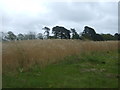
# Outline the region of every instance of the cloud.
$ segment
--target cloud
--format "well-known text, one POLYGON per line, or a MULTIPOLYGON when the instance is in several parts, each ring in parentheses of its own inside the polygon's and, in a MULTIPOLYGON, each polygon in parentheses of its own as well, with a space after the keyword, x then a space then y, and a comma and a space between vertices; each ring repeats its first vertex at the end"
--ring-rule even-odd
POLYGON ((86 3, 88 2, 84 2, 80 3, 82 2, 64 3, 65 2, 58 3, 54 2, 56 3, 52 3, 49 9, 51 9, 52 12, 57 16, 58 16, 59 20, 57 25, 62 25, 68 27, 72 27, 76 28, 78 32, 82 32, 84 28, 82 28, 86 25, 93 27, 98 33, 110 33, 114 34, 116 32, 118 32, 117 26, 118 28, 117 19, 118 21, 118 16, 117 16, 118 14, 117 9, 118 11, 118 7, 117 3, 103 2, 99 3, 101 2, 93 2, 89 3, 91 2, 86 3))
POLYGON ((5 32, 10 30, 16 33, 26 33, 30 31, 39 32, 43 32, 42 29, 42 27, 47 26, 51 28, 57 25, 63 26, 67 28, 67 29, 74 28, 79 32, 79 33, 83 31, 85 25, 91 26, 91 27, 95 28, 96 32, 101 33, 110 33, 115 34, 113 33, 117 32, 117 25, 118 16, 117 18, 118 13, 117 8, 118 10, 118 6, 117 2, 43 2, 39 0, 17 0, 17 3, 15 0, 11 0, 11 3, 9 0, 6 0, 0 4, 0 10, 2 13, 2 24, 4 28, 3 29, 5 32), (6 1, 9 1, 8 3, 4 2, 6 1), (14 4, 12 3, 15 2, 14 4))

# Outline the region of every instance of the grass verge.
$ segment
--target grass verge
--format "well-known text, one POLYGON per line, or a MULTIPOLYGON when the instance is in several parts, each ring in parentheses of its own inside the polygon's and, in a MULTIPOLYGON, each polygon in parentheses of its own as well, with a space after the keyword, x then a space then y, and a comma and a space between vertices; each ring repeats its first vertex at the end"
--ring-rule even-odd
POLYGON ((47 66, 44 68, 40 68, 39 65, 36 65, 32 67, 28 71, 24 72, 8 72, 3 74, 3 88, 117 88, 118 86, 118 77, 119 79, 118 70, 118 56, 117 52, 102 52, 104 53, 98 52, 91 52, 93 53, 85 54, 86 53, 78 55, 70 56, 65 57, 64 60, 62 60, 59 62, 55 64, 51 64, 47 66))

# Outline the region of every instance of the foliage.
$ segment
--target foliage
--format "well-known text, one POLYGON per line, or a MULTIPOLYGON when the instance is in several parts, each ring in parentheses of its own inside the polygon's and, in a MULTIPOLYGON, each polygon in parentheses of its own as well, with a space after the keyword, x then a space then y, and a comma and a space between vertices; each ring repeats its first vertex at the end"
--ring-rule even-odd
POLYGON ((116 33, 114 34, 115 40, 120 40, 120 34, 116 33))
POLYGON ((101 34, 101 36, 102 36, 104 40, 115 40, 114 36, 110 34, 101 34))
POLYGON ((5 37, 6 39, 11 40, 15 40, 16 38, 16 36, 13 32, 9 31, 5 37))
POLYGON ((60 26, 55 26, 57 27, 53 27, 52 32, 53 33, 55 38, 66 39, 70 39, 70 31, 65 28, 60 26))
POLYGON ((38 33, 37 36, 38 39, 43 39, 43 34, 42 33, 38 33))
POLYGON ((94 40, 97 41, 104 41, 104 39, 100 34, 96 34, 94 40))
POLYGON ((24 38, 25 38, 23 34, 18 34, 17 39, 18 40, 24 40, 24 38))
POLYGON ((120 40, 120 34, 118 33, 113 34, 115 35, 107 34, 100 34, 96 33, 96 31, 92 28, 88 26, 85 26, 83 32, 81 32, 80 36, 77 31, 73 28, 72 28, 69 30, 64 27, 60 26, 56 26, 52 28, 52 32, 53 36, 50 36, 50 28, 48 27, 41 28, 46 31, 42 34, 42 33, 35 34, 35 32, 30 32, 26 34, 22 34, 20 33, 17 35, 15 35, 12 31, 6 32, 8 33, 1 32, 2 36, 1 37, 2 39, 0 40, 5 41, 12 41, 21 40, 25 40, 40 39, 46 39, 44 38, 49 39, 76 39, 87 40, 100 41, 115 40, 120 40), (70 34, 71 33, 73 34, 70 34))
POLYGON ((87 26, 86 25, 82 34, 82 38, 85 39, 87 39, 97 41, 103 41, 103 37, 99 34, 97 34, 93 28, 87 26))
POLYGON ((46 27, 44 27, 43 30, 45 30, 44 35, 46 32, 47 40, 49 38, 49 34, 50 28, 46 27))
POLYGON ((77 34, 76 30, 71 28, 72 38, 73 39, 80 39, 80 37, 78 33, 77 34))

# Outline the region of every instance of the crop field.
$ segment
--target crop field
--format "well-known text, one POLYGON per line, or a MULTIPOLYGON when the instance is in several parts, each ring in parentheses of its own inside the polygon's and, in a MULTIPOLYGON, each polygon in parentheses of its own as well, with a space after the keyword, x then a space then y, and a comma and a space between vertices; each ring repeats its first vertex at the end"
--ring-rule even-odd
POLYGON ((119 65, 118 58, 119 52, 118 45, 119 41, 90 41, 72 40, 50 39, 52 40, 47 39, 49 40, 29 40, 10 42, 3 42, 2 45, 2 84, 3 88, 17 88, 15 87, 24 88, 31 88, 29 87, 38 88, 117 88, 118 86, 118 77, 119 79, 118 66, 119 65))

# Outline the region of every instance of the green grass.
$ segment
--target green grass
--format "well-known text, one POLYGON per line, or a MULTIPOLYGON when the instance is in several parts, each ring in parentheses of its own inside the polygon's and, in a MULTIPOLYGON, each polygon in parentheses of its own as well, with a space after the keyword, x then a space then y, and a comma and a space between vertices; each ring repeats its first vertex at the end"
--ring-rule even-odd
POLYGON ((40 68, 38 65, 34 66, 29 70, 25 72, 19 73, 21 72, 12 72, 4 73, 3 76, 3 88, 25 88, 117 88, 118 86, 118 77, 117 79, 118 71, 118 56, 116 52, 95 52, 91 53, 85 54, 70 56, 66 57, 60 62, 55 64, 51 64, 47 66, 44 68, 40 68))

